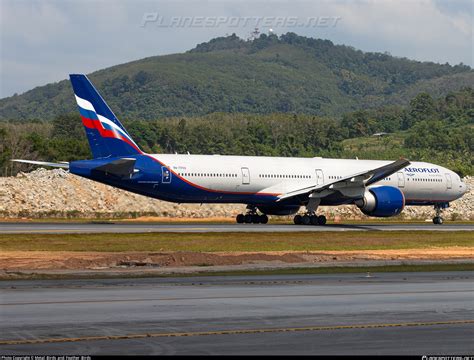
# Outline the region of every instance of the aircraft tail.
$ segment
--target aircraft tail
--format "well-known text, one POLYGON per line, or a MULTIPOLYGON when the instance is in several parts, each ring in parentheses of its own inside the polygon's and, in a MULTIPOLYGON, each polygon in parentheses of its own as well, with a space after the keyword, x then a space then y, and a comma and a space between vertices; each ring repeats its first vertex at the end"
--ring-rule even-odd
POLYGON ((74 92, 76 100, 92 153, 94 158, 101 158, 127 156, 135 155, 143 153, 134 141, 92 84, 86 76, 82 74, 71 74, 70 79, 74 92))

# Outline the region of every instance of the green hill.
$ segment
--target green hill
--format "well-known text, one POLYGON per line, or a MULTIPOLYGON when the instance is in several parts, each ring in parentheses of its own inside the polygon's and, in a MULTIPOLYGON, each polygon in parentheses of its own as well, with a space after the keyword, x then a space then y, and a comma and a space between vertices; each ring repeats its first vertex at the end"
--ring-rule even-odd
MULTIPOLYGON (((90 74, 90 78, 103 94, 118 116, 127 119, 141 119, 148 120, 174 116, 200 116, 216 112, 267 114, 275 112, 338 116, 350 111, 387 105, 404 105, 421 90, 437 97, 474 84, 474 71, 468 66, 420 62, 378 53, 365 53, 348 46, 334 44, 330 41, 303 37, 292 33, 288 33, 279 37, 262 35, 253 41, 245 41, 234 35, 214 39, 199 45, 186 53, 151 57, 101 70, 90 74)), ((75 105, 69 81, 64 81, 35 88, 20 95, 0 99, 0 119, 27 120, 35 119, 50 120, 58 115, 75 111, 75 105)))

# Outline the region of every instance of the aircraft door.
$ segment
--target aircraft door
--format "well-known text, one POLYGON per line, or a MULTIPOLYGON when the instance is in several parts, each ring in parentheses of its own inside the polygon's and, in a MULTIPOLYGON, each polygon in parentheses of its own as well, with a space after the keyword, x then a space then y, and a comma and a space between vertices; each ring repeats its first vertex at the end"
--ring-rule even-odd
POLYGON ((447 183, 447 189, 451 189, 452 187, 452 179, 450 174, 449 173, 445 173, 446 181, 447 179, 446 185, 447 183))
POLYGON ((321 185, 324 184, 324 175, 322 170, 320 169, 316 169, 316 173, 317 185, 321 185))
POLYGON ((243 167, 241 168, 242 174, 242 183, 243 185, 247 185, 250 184, 250 176, 249 169, 245 167, 243 167))
POLYGON ((171 183, 172 175, 171 171, 165 166, 162 166, 162 184, 169 184, 171 183))
POLYGON ((404 173, 402 172, 397 172, 398 183, 398 187, 400 188, 404 188, 405 186, 405 180, 404 173))

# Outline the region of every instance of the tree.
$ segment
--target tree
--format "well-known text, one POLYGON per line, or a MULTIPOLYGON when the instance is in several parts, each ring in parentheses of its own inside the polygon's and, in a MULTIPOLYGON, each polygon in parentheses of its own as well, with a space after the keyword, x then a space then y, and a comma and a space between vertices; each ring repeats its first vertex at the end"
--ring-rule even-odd
POLYGON ((425 93, 419 93, 415 98, 410 101, 409 114, 406 118, 405 117, 406 121, 403 128, 407 129, 417 122, 432 118, 436 115, 436 110, 435 103, 433 99, 429 94, 425 93))
POLYGON ((81 119, 77 113, 69 113, 60 115, 54 118, 52 122, 53 127, 51 135, 54 138, 68 138, 77 139, 83 137, 85 133, 81 119))

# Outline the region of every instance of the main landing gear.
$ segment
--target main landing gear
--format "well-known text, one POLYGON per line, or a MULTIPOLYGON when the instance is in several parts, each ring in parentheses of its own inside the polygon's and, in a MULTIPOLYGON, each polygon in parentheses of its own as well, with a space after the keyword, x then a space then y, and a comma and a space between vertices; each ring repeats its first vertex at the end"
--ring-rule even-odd
POLYGON ((325 216, 324 215, 308 214, 300 215, 299 214, 294 217, 294 223, 297 225, 325 225, 327 220, 325 216))
POLYGON ((444 209, 449 207, 449 203, 440 203, 442 204, 438 204, 434 205, 434 207, 436 214, 432 221, 434 222, 432 223, 439 225, 443 224, 444 221, 441 215, 444 209))
POLYGON ((320 199, 318 198, 311 197, 306 205, 306 213, 303 215, 295 215, 294 220, 295 225, 325 225, 327 220, 324 215, 316 215, 316 211, 320 203, 320 199))
POLYGON ((264 214, 258 215, 256 207, 250 206, 251 205, 247 206, 247 212, 244 216, 244 214, 238 214, 236 217, 236 222, 240 224, 244 223, 265 224, 268 222, 268 216, 264 214))

